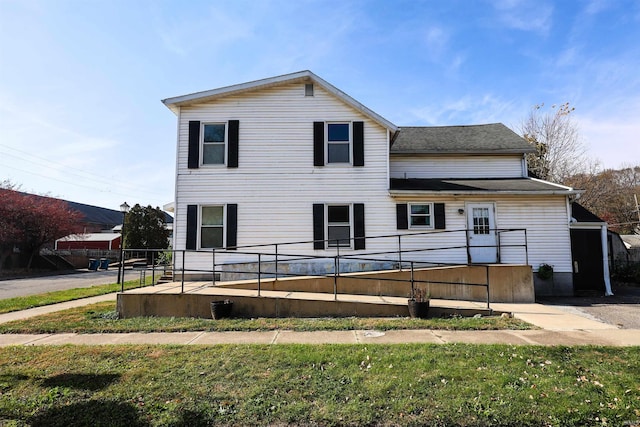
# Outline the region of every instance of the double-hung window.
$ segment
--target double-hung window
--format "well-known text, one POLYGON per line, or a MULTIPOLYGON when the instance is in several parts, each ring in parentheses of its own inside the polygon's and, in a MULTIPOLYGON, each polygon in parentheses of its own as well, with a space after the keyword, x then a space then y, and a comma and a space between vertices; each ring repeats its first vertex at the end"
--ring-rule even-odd
POLYGON ((225 164, 225 159, 226 141, 227 135, 225 123, 218 123, 216 124, 204 124, 203 127, 202 160, 202 165, 221 165, 225 164))
POLYGON ((409 204, 409 228, 433 228, 434 221, 433 220, 433 203, 429 203, 425 204, 409 204))
POLYGON ((349 123, 327 123, 327 157, 328 163, 350 163, 351 130, 349 123))
POLYGON ((224 206, 201 206, 201 213, 200 244, 200 248, 220 248, 224 247, 224 206))
POLYGON ((327 225, 328 247, 351 247, 351 222, 350 205, 327 205, 327 225))

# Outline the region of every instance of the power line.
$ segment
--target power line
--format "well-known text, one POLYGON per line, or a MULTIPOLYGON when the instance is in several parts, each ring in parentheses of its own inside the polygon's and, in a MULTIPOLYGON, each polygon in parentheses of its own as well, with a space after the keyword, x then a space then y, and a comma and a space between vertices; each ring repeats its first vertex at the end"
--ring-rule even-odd
MULTIPOLYGON (((33 158, 41 160, 39 163, 33 160, 13 154, 5 152, 4 154, 32 163, 52 169, 58 172, 63 172, 77 176, 83 179, 89 179, 102 184, 113 184, 114 182, 124 187, 140 190, 139 186, 135 186, 130 183, 111 178, 108 180, 91 172, 86 171, 76 167, 70 166, 28 153, 28 152, 11 147, 4 144, 0 144, 2 146, 21 153, 33 158), (66 169, 63 171, 57 168, 52 167, 52 163, 66 169), (82 174, 75 173, 71 170, 76 170, 82 173, 82 174)), ((161 194, 145 188, 145 192, 161 196, 161 194)))
MULTIPOLYGON (((130 194, 126 194, 109 190, 100 189, 93 186, 89 186, 80 184, 76 182, 67 181, 62 179, 57 178, 18 168, 9 165, 3 164, 3 166, 12 169, 22 172, 42 177, 43 178, 60 182, 67 184, 85 188, 89 189, 103 193, 107 193, 111 194, 118 195, 129 198, 137 198, 130 194)), ((161 204, 167 203, 165 201, 161 201, 155 198, 151 199, 161 204)), ((134 193, 139 195, 143 193, 141 193, 134 193)))

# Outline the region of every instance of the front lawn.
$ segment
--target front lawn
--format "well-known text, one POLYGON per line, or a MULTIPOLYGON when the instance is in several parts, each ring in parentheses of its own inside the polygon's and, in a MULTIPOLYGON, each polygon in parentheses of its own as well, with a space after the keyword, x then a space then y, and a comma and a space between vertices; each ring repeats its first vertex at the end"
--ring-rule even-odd
POLYGON ((518 319, 497 317, 471 318, 456 317, 447 319, 373 318, 325 318, 315 319, 293 318, 223 319, 218 320, 208 319, 181 318, 145 317, 118 320, 114 302, 109 301, 66 310, 22 320, 0 324, 0 333, 71 333, 148 332, 217 331, 252 331, 279 330, 311 331, 326 330, 361 330, 422 329, 469 330, 530 329, 531 325, 518 319))
POLYGON ((0 348, 0 425, 67 426, 236 426, 241 425, 396 426, 636 426, 640 419, 640 348, 560 347, 450 344, 445 345, 395 345, 159 346, 61 346, 0 348))
MULTIPOLYGON (((112 293, 118 292, 122 289, 122 285, 114 283, 114 284, 97 285, 89 287, 72 289, 57 291, 34 295, 4 299, 0 299, 0 314, 59 303, 69 301, 112 293)), ((132 289, 141 287, 139 279, 124 282, 124 290, 132 289)), ((145 281, 145 285, 152 285, 151 277, 146 277, 145 281)))

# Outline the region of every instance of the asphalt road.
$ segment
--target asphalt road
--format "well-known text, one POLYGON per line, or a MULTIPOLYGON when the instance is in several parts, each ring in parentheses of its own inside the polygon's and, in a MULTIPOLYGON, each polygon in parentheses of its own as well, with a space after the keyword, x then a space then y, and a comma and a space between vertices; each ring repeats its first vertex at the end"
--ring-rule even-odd
POLYGON ((540 299, 539 303, 551 305, 560 309, 604 322, 625 329, 640 329, 640 287, 635 287, 612 284, 614 296, 588 297, 568 297, 548 298, 540 299))
MULTIPOLYGON (((3 299, 33 295, 47 292, 77 288, 86 287, 103 284, 117 283, 117 269, 104 271, 96 271, 80 270, 70 274, 28 278, 4 280, 0 281, 0 299, 3 299)), ((125 276, 125 280, 135 280, 138 276, 138 271, 127 270, 125 276)))

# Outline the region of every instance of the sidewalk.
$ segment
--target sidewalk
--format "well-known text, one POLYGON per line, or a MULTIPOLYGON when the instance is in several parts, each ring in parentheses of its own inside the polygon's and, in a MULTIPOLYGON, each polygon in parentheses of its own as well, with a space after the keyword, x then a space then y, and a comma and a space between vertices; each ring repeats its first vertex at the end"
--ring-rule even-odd
MULTIPOLYGON (((493 303, 492 309, 513 313, 515 317, 537 326, 539 330, 461 331, 419 330, 365 331, 327 331, 305 332, 281 331, 251 332, 199 332, 165 333, 53 334, 22 335, 18 334, 0 334, 0 346, 23 345, 65 345, 160 344, 190 345, 241 344, 372 344, 431 343, 435 344, 456 343, 529 345, 594 345, 617 346, 640 346, 640 330, 624 329, 540 304, 509 304, 493 303)), ((115 300, 116 293, 0 315, 0 323, 26 318, 102 301, 115 300)))

